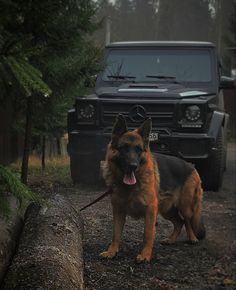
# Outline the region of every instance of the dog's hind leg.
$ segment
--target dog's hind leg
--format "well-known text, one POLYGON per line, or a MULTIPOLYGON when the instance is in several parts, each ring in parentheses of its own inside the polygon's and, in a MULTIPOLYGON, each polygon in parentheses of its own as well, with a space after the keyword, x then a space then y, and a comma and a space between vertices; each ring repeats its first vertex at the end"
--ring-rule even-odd
POLYGON ((183 216, 186 230, 188 238, 190 242, 190 243, 194 244, 198 242, 198 240, 195 234, 192 226, 191 221, 192 218, 194 213, 191 204, 190 200, 189 202, 185 202, 185 206, 181 208, 181 215, 183 216))
POLYGON ((192 230, 191 220, 189 218, 185 217, 185 225, 188 238, 190 243, 194 244, 198 243, 198 240, 194 233, 193 228, 192 230))
POLYGON ((187 235, 190 243, 194 244, 198 242, 198 237, 202 239, 205 233, 204 227, 200 225, 201 217, 202 195, 203 192, 201 186, 201 181, 198 174, 196 169, 189 177, 186 181, 182 191, 181 197, 179 205, 181 214, 184 218, 187 235))
POLYGON ((181 210, 181 212, 180 212, 184 219, 184 222, 188 238, 190 242, 190 243, 194 244, 198 242, 198 240, 194 233, 192 226, 191 221, 193 215, 193 211, 192 208, 189 203, 186 202, 184 208, 182 205, 181 210))
POLYGON ((174 244, 176 241, 181 232, 182 226, 183 228, 184 221, 179 215, 178 211, 175 207, 174 209, 171 209, 168 214, 163 215, 164 217, 172 222, 174 227, 173 231, 170 235, 170 236, 163 239, 161 241, 162 244, 174 244))

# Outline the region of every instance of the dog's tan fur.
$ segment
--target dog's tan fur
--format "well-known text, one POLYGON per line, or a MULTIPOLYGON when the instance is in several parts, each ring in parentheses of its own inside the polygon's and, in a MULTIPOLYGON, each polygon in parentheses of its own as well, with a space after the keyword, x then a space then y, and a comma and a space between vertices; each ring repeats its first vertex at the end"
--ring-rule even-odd
POLYGON ((190 242, 194 243, 198 241, 197 236, 202 237, 199 236, 205 235, 203 226, 200 226, 201 218, 202 203, 203 191, 201 185, 201 181, 199 175, 195 169, 192 174, 188 178, 185 183, 183 188, 178 188, 170 194, 166 192, 159 191, 159 210, 161 215, 172 222, 174 226, 174 230, 170 236, 162 241, 162 243, 174 244, 181 231, 183 224, 185 224, 187 234, 190 242))

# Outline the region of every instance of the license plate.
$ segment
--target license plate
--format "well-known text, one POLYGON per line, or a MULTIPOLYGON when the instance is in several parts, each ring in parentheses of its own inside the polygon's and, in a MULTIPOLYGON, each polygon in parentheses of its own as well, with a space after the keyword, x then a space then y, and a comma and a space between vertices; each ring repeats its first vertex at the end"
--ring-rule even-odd
POLYGON ((149 141, 157 141, 159 138, 159 134, 157 133, 150 133, 149 137, 149 141))

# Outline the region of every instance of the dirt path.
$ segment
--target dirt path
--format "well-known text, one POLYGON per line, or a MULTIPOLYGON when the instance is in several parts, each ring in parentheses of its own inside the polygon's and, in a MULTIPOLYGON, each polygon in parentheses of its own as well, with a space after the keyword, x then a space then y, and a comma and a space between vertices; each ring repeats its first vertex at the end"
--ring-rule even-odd
MULTIPOLYGON (((203 214, 207 231, 207 238, 195 246, 187 244, 185 231, 183 231, 179 242, 172 246, 162 246, 159 241, 171 231, 171 223, 159 217, 159 222, 154 250, 154 258, 150 264, 140 265, 136 264, 134 260, 141 247, 143 232, 143 221, 135 221, 128 217, 124 231, 120 253, 114 260, 108 261, 99 258, 99 253, 107 247, 111 239, 112 222, 111 205, 108 197, 83 212, 85 223, 84 248, 85 270, 85 280, 86 286, 89 290, 96 289, 166 289, 236 289, 236 256, 236 191, 235 175, 236 169, 236 144, 229 144, 228 157, 228 169, 225 175, 223 186, 221 192, 206 192, 204 196, 204 209, 203 214)), ((71 192, 70 197, 78 209, 94 199, 102 192, 82 187, 66 189, 71 192)))

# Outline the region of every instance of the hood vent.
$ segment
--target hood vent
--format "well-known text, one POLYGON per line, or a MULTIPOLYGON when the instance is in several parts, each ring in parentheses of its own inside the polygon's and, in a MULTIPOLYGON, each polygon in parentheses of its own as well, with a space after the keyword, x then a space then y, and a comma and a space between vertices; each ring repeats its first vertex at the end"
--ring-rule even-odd
POLYGON ((155 89, 159 88, 159 86, 155 84, 131 84, 130 83, 129 88, 148 88, 155 89))
POLYGON ((165 87, 160 88, 158 84, 151 84, 142 83, 138 84, 130 84, 126 87, 122 87, 118 89, 118 92, 128 92, 126 93, 133 92, 138 92, 136 93, 143 92, 154 92, 154 93, 158 92, 163 93, 168 91, 169 90, 165 87))
POLYGON ((134 87, 124 88, 118 89, 118 92, 128 92, 126 93, 133 92, 159 92, 163 93, 168 91, 168 89, 164 88, 163 89, 156 87, 152 87, 154 88, 150 87, 142 86, 143 87, 139 86, 141 87, 134 87))

